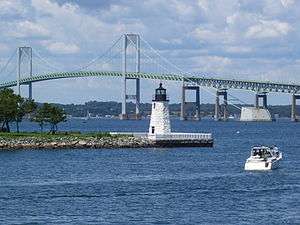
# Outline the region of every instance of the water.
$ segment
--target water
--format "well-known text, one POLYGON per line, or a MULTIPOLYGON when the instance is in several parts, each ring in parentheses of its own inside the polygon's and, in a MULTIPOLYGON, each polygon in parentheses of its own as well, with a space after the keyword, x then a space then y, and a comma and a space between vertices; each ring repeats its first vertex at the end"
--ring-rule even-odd
MULTIPOLYGON (((218 122, 209 121, 193 122, 185 122, 172 120, 173 130, 197 132, 206 131, 213 132, 215 139, 215 148, 140 149, 88 150, 52 150, 0 151, 0 224, 165 224, 300 224, 300 138, 300 124, 285 122, 260 123, 218 122), (247 172, 243 170, 244 163, 249 154, 250 147, 255 144, 277 144, 283 152, 283 160, 279 169, 268 172, 247 172)), ((106 130, 146 131, 149 121, 90 120, 85 123, 80 119, 63 124, 62 130, 106 130)), ((24 122, 22 129, 34 130, 39 128, 24 122)))

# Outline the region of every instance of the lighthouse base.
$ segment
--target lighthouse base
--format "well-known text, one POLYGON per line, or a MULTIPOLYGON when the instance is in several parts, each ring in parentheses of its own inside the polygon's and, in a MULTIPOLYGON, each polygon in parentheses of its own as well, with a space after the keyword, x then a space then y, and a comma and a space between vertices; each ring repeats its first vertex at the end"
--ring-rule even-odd
POLYGON ((156 134, 152 134, 140 132, 110 132, 111 135, 119 135, 132 136, 137 138, 141 138, 141 141, 145 139, 147 144, 143 147, 153 148, 154 147, 160 148, 185 147, 213 147, 213 138, 211 133, 178 133, 156 134))
POLYGON ((148 134, 148 139, 152 141, 157 147, 213 147, 213 141, 212 134, 208 133, 169 133, 167 134, 148 134))

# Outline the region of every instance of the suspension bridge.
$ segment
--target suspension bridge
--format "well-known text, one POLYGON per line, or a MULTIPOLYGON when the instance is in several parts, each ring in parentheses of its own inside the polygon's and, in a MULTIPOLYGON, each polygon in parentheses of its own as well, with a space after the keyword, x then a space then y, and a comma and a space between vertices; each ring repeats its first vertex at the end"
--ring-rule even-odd
MULTIPOLYGON (((300 98, 300 85, 295 84, 272 82, 231 79, 222 79, 203 76, 202 74, 184 72, 176 65, 164 57, 145 40, 141 38, 138 34, 124 34, 106 51, 101 55, 97 56, 85 65, 68 72, 62 70, 41 56, 41 54, 30 47, 20 47, 12 55, 4 66, 0 71, 0 89, 17 86, 17 93, 21 95, 21 85, 27 85, 29 89, 28 97, 32 99, 32 84, 36 82, 71 78, 90 77, 118 77, 122 79, 122 112, 120 116, 121 119, 140 118, 140 94, 141 96, 140 83, 141 79, 163 80, 170 81, 177 81, 182 83, 181 116, 183 120, 187 119, 186 112, 186 104, 196 104, 195 118, 200 120, 200 114, 199 87, 207 87, 216 89, 215 96, 216 96, 215 115, 215 120, 226 120, 228 116, 227 109, 227 105, 231 104, 236 107, 227 97, 229 89, 234 89, 249 90, 255 92, 255 106, 259 108, 259 98, 263 99, 263 107, 267 109, 267 93, 273 92, 288 93, 292 95, 291 121, 296 121, 296 100, 300 98), (186 102, 185 94, 187 90, 195 90, 196 98, 195 102, 186 102), (134 116, 128 114, 126 104, 129 100, 135 102, 136 109, 134 116), (135 80, 135 91, 134 95, 127 94, 128 90, 127 85, 128 80, 135 80), (36 63, 45 67, 33 74, 33 55, 36 63), (223 96, 223 111, 221 111, 220 104, 220 96, 223 96), (18 60, 17 65, 13 64, 16 56, 18 60), (10 66, 13 69, 9 70, 10 66)), ((234 97, 235 101, 239 99, 234 97)))

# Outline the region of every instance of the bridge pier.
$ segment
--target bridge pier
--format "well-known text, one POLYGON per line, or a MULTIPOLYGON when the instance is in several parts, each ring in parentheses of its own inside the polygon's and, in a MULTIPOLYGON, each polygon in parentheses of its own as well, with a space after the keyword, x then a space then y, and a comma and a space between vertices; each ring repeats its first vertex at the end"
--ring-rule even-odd
POLYGON ((127 49, 130 44, 134 45, 136 62, 135 63, 135 72, 138 73, 140 72, 140 39, 139 35, 135 34, 124 34, 123 45, 122 66, 122 77, 123 81, 122 100, 122 111, 120 115, 120 119, 122 120, 133 119, 141 119, 140 112, 140 79, 138 78, 133 78, 127 77, 127 49), (127 80, 135 80, 135 93, 132 95, 128 95, 127 92, 127 80), (135 102, 135 113, 131 116, 127 111, 127 100, 134 100, 135 102))
MULTIPOLYGON (((22 64, 24 57, 27 57, 28 61, 28 68, 26 69, 29 69, 29 76, 32 77, 32 48, 30 47, 19 47, 18 50, 18 66, 17 83, 17 94, 21 96, 21 84, 20 84, 22 69, 22 64)), ((28 99, 32 100, 32 84, 30 81, 28 84, 29 93, 28 94, 28 99)))
POLYGON ((297 104, 296 105, 297 99, 300 99, 300 94, 295 94, 295 92, 292 96, 291 112, 291 121, 293 122, 297 122, 300 120, 297 117, 297 112, 296 108, 297 104))
POLYGON ((264 101, 262 103, 262 108, 267 109, 267 92, 257 92, 255 96, 255 106, 256 108, 260 108, 259 100, 260 98, 264 101))
POLYGON ((30 100, 34 99, 32 97, 32 84, 30 81, 29 85, 29 89, 28 98, 30 100))
POLYGON ((227 121, 228 119, 228 104, 227 89, 218 89, 216 93, 215 111, 215 115, 214 117, 215 121, 227 121), (220 101, 220 96, 223 96, 223 114, 222 116, 220 101))
POLYGON ((186 111, 187 111, 187 106, 190 105, 195 105, 196 109, 195 108, 195 113, 194 117, 191 118, 199 121, 201 119, 200 114, 200 90, 199 86, 195 86, 185 85, 183 82, 182 89, 181 108, 181 112, 180 119, 183 120, 188 120, 189 118, 186 111), (187 90, 191 90, 195 91, 195 101, 193 102, 186 102, 186 92, 187 90))

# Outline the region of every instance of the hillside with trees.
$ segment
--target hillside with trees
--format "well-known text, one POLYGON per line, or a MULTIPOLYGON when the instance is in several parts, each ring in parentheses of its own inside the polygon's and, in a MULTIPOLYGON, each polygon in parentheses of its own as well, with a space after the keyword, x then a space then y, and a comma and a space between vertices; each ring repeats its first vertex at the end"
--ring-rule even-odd
MULTIPOLYGON (((118 116, 121 112, 121 103, 112 101, 105 102, 91 101, 84 104, 56 104, 63 108, 67 114, 76 117, 86 117, 88 112, 93 116, 99 116, 103 117, 107 115, 118 116)), ((290 117, 291 111, 291 105, 270 105, 269 109, 272 115, 277 114, 281 117, 290 117)), ((207 116, 214 116, 214 104, 201 104, 200 108, 202 117, 207 116)), ((148 116, 151 112, 151 103, 142 103, 140 106, 142 116, 148 116)), ((170 114, 176 116, 180 116, 180 103, 170 104, 170 114)), ((236 108, 230 105, 228 107, 230 115, 239 115, 240 111, 236 108)), ((129 112, 134 113, 135 111, 135 107, 133 103, 128 103, 127 107, 129 112)), ((188 113, 190 114, 194 111, 194 107, 188 107, 188 113)), ((248 106, 252 106, 250 105, 236 105, 239 107, 248 106)), ((297 109, 300 113, 300 106, 297 106, 297 109)))

